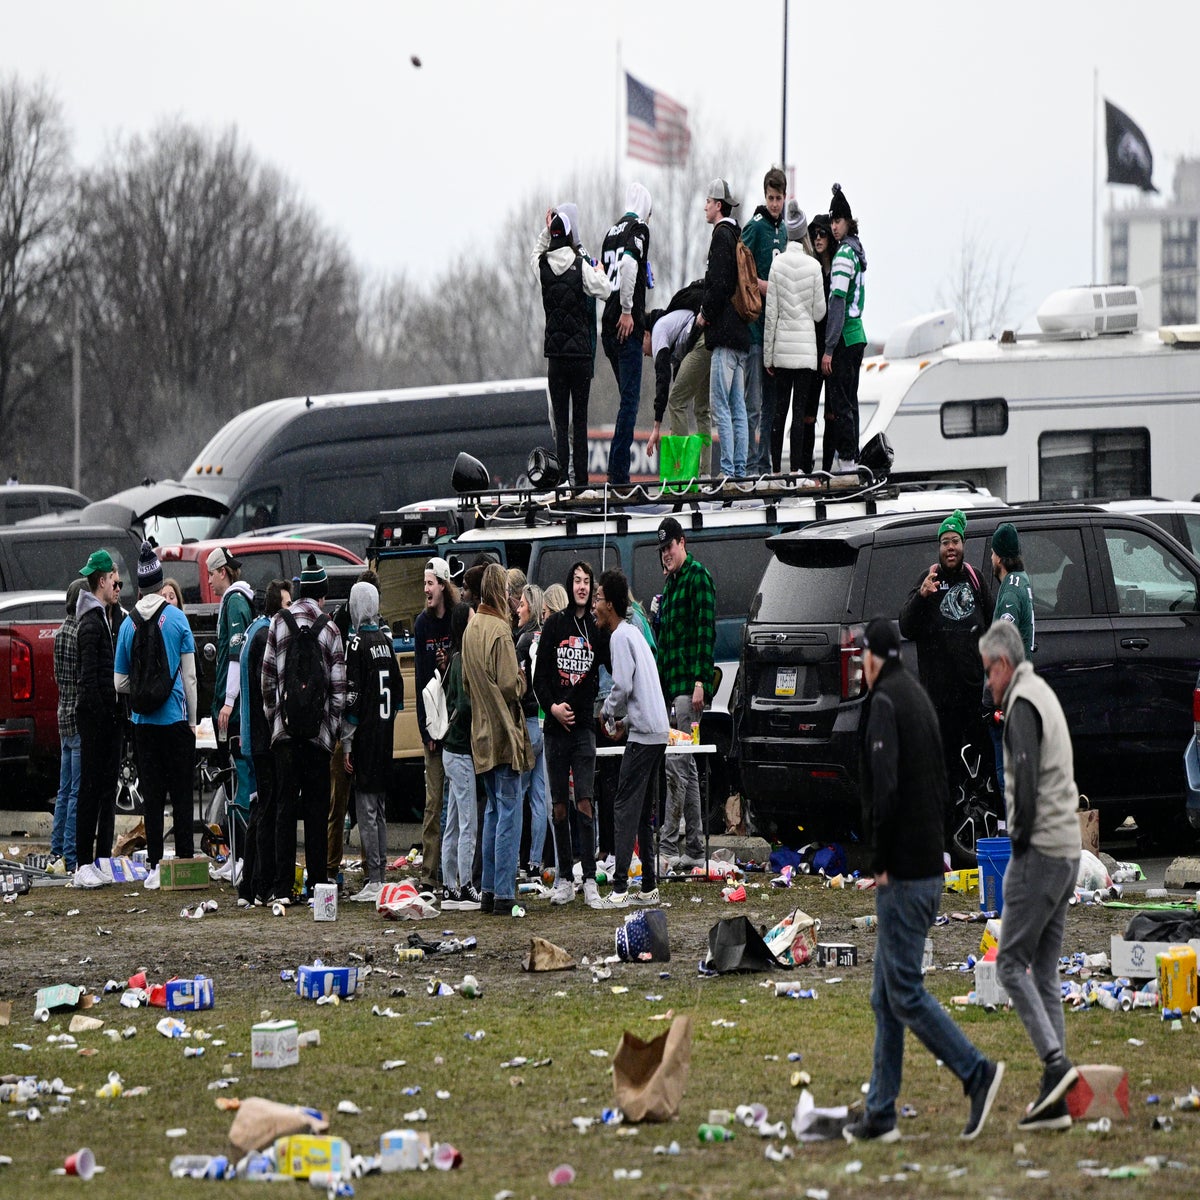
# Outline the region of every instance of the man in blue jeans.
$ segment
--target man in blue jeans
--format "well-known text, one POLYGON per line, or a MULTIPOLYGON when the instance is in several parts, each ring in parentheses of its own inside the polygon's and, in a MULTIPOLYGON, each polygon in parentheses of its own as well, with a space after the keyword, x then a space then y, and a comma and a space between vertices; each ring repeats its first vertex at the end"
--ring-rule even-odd
POLYGON ((962 1139, 975 1139, 986 1121, 1004 1073, 1004 1063, 987 1060, 924 987, 922 969, 924 941, 938 913, 943 887, 943 817, 947 791, 937 716, 925 691, 900 662, 900 636, 891 621, 878 617, 868 624, 864 638, 863 672, 871 692, 863 716, 862 771, 863 823, 872 851, 871 867, 875 876, 878 929, 871 1002, 877 1019, 872 1075, 864 1114, 842 1130, 846 1141, 898 1141, 896 1100, 901 1085, 905 1032, 907 1028, 961 1080, 970 1105, 962 1139))
POLYGON ((652 209, 650 193, 641 183, 634 183, 628 188, 625 213, 607 232, 602 247, 603 267, 613 290, 605 302, 601 327, 602 345, 615 375, 620 395, 620 404, 609 453, 608 482, 621 486, 630 482, 630 455, 640 402, 646 289, 654 286, 649 264, 650 235, 647 223, 652 209))
POLYGON ((55 635, 53 658, 53 673, 59 690, 58 719, 61 752, 59 789, 53 815, 50 870, 52 874, 74 874, 76 867, 76 816, 80 779, 80 736, 76 722, 75 709, 78 692, 79 664, 76 607, 83 580, 77 577, 69 585, 66 596, 66 617, 55 635))

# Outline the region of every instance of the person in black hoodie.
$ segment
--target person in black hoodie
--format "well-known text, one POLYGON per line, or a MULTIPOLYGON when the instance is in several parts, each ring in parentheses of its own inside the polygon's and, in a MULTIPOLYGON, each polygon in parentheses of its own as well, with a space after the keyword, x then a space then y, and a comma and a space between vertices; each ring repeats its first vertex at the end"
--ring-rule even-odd
POLYGON ((731 212, 738 204, 726 179, 715 179, 709 185, 705 208, 706 221, 714 226, 704 279, 705 295, 695 323, 704 330, 705 345, 712 351, 710 375, 710 409, 720 442, 720 470, 725 475, 740 479, 747 473, 748 429, 745 396, 745 380, 751 342, 749 327, 733 306, 733 297, 738 284, 737 249, 741 231, 731 212))
POLYGON ((112 882, 93 862, 111 853, 111 831, 105 844, 105 831, 112 829, 120 754, 120 714, 114 680, 114 640, 107 607, 116 603, 122 584, 120 574, 107 550, 94 551, 79 574, 88 582, 77 600, 77 637, 80 672, 76 716, 80 739, 81 768, 76 825, 76 872, 73 880, 75 887, 96 888, 112 882))
POLYGON ((905 1033, 909 1030, 958 1077, 969 1100, 969 1116, 961 1138, 973 1140, 984 1126, 1004 1073, 1004 1062, 991 1062, 976 1048, 924 986, 922 967, 925 938, 937 915, 943 890, 942 817, 947 795, 937 718, 927 693, 900 663, 900 639, 891 621, 876 617, 865 629, 863 669, 870 692, 861 720, 863 829, 871 848, 871 869, 874 875, 878 926, 871 1001, 877 1022, 872 1073, 863 1115, 842 1130, 846 1141, 898 1141, 896 1098, 901 1086, 905 1033))
POLYGON ((568 807, 573 779, 585 903, 596 908, 600 899, 595 877, 595 841, 593 807, 596 741, 594 715, 599 667, 606 654, 592 610, 595 581, 592 566, 581 559, 572 564, 566 580, 570 603, 560 612, 552 614, 543 627, 535 664, 534 691, 545 713, 544 750, 551 799, 557 874, 551 904, 564 904, 574 900, 573 861, 568 807))

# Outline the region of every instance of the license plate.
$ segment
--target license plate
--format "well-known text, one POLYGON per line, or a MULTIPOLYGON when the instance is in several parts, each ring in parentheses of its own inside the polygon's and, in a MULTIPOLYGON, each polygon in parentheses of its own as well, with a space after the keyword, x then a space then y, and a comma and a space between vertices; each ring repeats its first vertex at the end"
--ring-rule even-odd
POLYGON ((797 679, 797 667, 779 667, 776 673, 775 696, 780 697, 794 697, 796 693, 797 679))

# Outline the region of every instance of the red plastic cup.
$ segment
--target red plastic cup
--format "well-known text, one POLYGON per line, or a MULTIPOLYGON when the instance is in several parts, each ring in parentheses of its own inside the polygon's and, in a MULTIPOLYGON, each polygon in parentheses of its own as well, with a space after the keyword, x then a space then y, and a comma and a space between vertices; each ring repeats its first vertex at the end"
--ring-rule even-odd
POLYGON ((147 978, 144 971, 140 971, 129 978, 128 983, 129 988, 134 989, 145 989, 147 986, 147 978))
POLYGON ((93 1177, 95 1170, 95 1158, 93 1153, 90 1149, 83 1147, 67 1157, 64 1165, 67 1176, 75 1176, 86 1182, 93 1177))

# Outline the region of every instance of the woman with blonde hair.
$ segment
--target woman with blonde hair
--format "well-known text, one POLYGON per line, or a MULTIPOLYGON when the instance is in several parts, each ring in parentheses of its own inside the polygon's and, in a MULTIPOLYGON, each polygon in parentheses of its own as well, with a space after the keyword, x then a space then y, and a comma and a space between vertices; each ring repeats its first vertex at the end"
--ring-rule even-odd
POLYGON ((517 659, 525 684, 521 705, 534 756, 534 764, 521 778, 522 814, 527 797, 529 816, 524 828, 528 838, 528 870, 531 878, 540 878, 548 826, 547 787, 543 750, 543 732, 539 717, 539 704, 533 688, 533 678, 536 661, 536 650, 540 636, 544 603, 543 591, 535 584, 527 584, 522 588, 518 603, 517 659))
POLYGON ((472 704, 471 750, 477 774, 482 777, 487 795, 482 835, 482 911, 504 916, 514 912, 521 826, 520 775, 532 767, 534 757, 520 702, 524 690, 508 615, 507 580, 504 568, 494 563, 487 566, 480 583, 480 604, 463 637, 462 656, 463 684, 472 704))
POLYGON ((549 616, 566 608, 568 599, 566 588, 560 583, 553 583, 543 594, 542 624, 544 625, 549 616))

